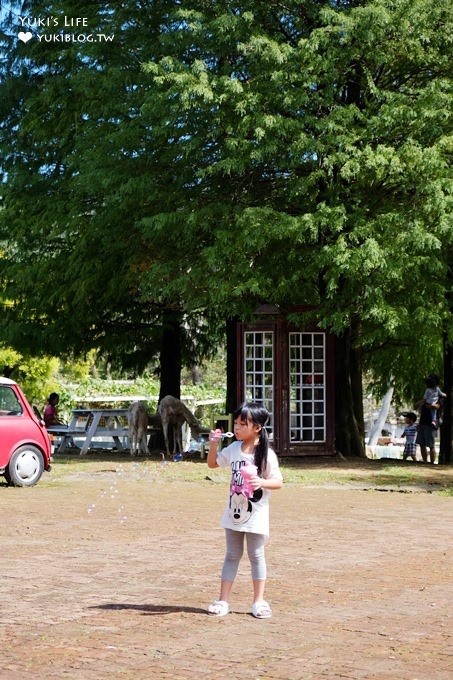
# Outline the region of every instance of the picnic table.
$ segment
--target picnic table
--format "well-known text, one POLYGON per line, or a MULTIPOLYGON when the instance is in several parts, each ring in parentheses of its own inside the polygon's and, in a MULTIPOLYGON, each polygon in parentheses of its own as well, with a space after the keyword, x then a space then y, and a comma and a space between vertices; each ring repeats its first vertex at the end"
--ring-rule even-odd
MULTIPOLYGON (((47 428, 48 433, 61 439, 55 452, 59 454, 63 453, 74 446, 74 440, 84 440, 80 451, 80 455, 86 455, 90 448, 93 448, 94 443, 100 439, 111 439, 113 444, 112 448, 122 450, 129 449, 128 408, 113 408, 103 407, 99 408, 89 405, 84 408, 76 408, 72 410, 72 417, 69 425, 54 425, 47 428)), ((90 398, 86 401, 133 401, 144 400, 144 398, 132 397, 116 397, 106 397, 90 398)), ((219 399, 198 401, 197 406, 213 406, 223 402, 219 399)), ((232 429, 232 421, 231 416, 227 417, 229 423, 228 429, 232 429)), ((149 435, 157 429, 150 425, 148 429, 149 435)), ((185 401, 195 401, 193 397, 181 397, 185 401)), ((157 397, 147 398, 151 401, 157 401, 157 397)), ((212 420, 219 418, 224 419, 224 416, 216 416, 212 420)), ((202 447, 201 457, 204 457, 204 447, 202 447)))
POLYGON ((122 450, 128 446, 128 408, 122 408, 114 409, 110 408, 78 408, 72 410, 72 419, 68 426, 61 425, 49 426, 47 429, 49 434, 62 438, 56 453, 63 453, 69 448, 73 446, 74 439, 85 440, 79 455, 85 455, 90 448, 94 438, 103 438, 112 439, 116 448, 122 450), (126 446, 123 445, 126 438, 126 446))

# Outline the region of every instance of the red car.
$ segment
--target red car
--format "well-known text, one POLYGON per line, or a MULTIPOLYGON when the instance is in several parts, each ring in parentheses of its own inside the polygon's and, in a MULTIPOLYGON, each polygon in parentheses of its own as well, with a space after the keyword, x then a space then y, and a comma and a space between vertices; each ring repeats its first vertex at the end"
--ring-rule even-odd
POLYGON ((31 486, 37 483, 45 470, 50 472, 51 443, 43 421, 37 417, 18 384, 9 379, 0 377, 0 474, 4 475, 9 484, 17 486, 31 486))

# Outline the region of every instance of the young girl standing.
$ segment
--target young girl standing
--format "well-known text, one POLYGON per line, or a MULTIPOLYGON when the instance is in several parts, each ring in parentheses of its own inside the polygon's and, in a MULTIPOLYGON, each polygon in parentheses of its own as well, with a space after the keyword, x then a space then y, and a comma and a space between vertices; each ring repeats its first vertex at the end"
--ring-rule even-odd
POLYGON ((220 436, 215 432, 211 432, 207 463, 209 468, 225 467, 231 466, 231 477, 229 501, 222 516, 221 525, 225 530, 226 544, 226 552, 221 575, 221 583, 219 599, 212 602, 208 608, 208 613, 213 616, 224 616, 229 613, 229 598, 243 552, 245 539, 247 544, 247 551, 251 566, 253 586, 253 602, 251 613, 256 618, 269 618, 272 614, 270 606, 264 599, 264 593, 266 578, 266 565, 264 547, 269 534, 269 499, 272 490, 280 489, 283 483, 276 453, 268 446, 268 436, 265 427, 269 420, 269 412, 257 403, 243 403, 234 414, 234 434, 237 441, 218 452, 218 443, 220 436), (241 474, 241 469, 250 464, 255 465, 257 470, 247 482, 241 474))

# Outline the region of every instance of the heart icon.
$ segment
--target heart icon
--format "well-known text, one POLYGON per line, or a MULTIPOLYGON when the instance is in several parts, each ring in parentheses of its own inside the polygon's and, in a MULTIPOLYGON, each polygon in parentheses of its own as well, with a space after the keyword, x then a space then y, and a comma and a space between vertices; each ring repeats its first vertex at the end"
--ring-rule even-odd
POLYGON ((18 39, 25 43, 26 43, 33 37, 31 32, 26 32, 20 31, 18 34, 18 39))

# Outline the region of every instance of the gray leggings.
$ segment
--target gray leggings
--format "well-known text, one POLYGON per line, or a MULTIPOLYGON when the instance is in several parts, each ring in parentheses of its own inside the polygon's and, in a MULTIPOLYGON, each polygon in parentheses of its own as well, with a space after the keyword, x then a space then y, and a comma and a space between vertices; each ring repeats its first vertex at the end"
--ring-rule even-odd
POLYGON ((265 580, 267 575, 264 547, 266 538, 264 535, 246 532, 242 532, 229 529, 225 529, 226 545, 226 552, 221 575, 221 579, 225 581, 233 582, 237 574, 239 563, 243 554, 244 542, 245 536, 247 543, 247 552, 251 565, 252 580, 265 580))

